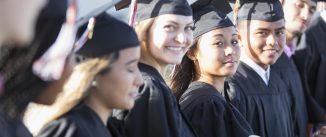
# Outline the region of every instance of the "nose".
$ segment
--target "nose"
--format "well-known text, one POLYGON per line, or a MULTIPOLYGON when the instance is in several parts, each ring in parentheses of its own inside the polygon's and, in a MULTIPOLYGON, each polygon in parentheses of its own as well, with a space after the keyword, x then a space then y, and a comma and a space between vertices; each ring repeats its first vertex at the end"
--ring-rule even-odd
POLYGON ((143 85, 144 81, 143 82, 143 78, 139 70, 137 70, 136 74, 136 78, 134 83, 136 87, 141 87, 139 86, 143 85))
POLYGON ((278 45, 278 43, 276 39, 276 35, 275 37, 276 34, 272 34, 268 36, 266 43, 268 45, 270 45, 274 47, 277 45, 278 45))
POLYGON ((301 19, 306 20, 304 21, 308 20, 310 12, 309 14, 309 6, 305 4, 305 5, 301 10, 300 15, 301 19))
POLYGON ((229 56, 235 54, 235 50, 233 46, 231 45, 226 47, 224 53, 225 51, 225 56, 229 56))
POLYGON ((184 32, 179 32, 181 33, 178 33, 175 39, 178 43, 182 44, 186 43, 186 39, 187 40, 185 35, 184 32))

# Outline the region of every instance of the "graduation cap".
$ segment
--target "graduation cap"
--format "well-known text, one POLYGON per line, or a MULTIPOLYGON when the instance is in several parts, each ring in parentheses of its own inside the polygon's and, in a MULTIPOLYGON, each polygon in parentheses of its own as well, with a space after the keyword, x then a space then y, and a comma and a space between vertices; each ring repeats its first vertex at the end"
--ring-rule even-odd
MULTIPOLYGON (((174 14, 188 16, 192 16, 192 10, 187 0, 137 0, 137 13, 136 20, 139 21, 145 20, 151 18, 161 15, 166 14, 174 14)), ((123 1, 117 4, 116 7, 117 10, 127 7, 130 4, 131 0, 123 0, 123 1)))
POLYGON ((232 22, 232 21, 225 15, 231 11, 227 9, 231 8, 227 0, 223 1, 213 0, 199 0, 191 5, 193 12, 194 24, 195 28, 194 33, 194 37, 195 39, 204 34, 214 29, 223 28, 231 26, 234 26, 232 22), (221 9, 225 12, 223 14, 223 12, 219 10, 219 5, 226 5, 221 9))
POLYGON ((241 0, 240 3, 240 5, 238 13, 238 17, 237 17, 239 21, 244 20, 258 20, 272 22, 277 21, 284 18, 284 15, 282 6, 279 0, 241 0))
MULTIPOLYGON (((77 54, 86 57, 97 57, 105 55, 110 53, 116 51, 127 48, 139 46, 139 41, 137 37, 137 35, 133 28, 132 28, 125 23, 116 19, 104 12, 95 18, 96 22, 93 32, 93 35, 91 39, 87 40, 83 46, 75 53, 77 54)), ((82 32, 86 29, 87 25, 85 25, 79 30, 82 32)))

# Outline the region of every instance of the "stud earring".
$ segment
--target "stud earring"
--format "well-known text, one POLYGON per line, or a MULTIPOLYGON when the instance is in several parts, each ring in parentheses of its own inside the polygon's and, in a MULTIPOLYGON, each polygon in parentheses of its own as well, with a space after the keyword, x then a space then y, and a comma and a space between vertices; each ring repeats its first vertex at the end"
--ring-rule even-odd
POLYGON ((94 79, 91 83, 92 88, 93 87, 96 87, 97 85, 97 83, 94 79))

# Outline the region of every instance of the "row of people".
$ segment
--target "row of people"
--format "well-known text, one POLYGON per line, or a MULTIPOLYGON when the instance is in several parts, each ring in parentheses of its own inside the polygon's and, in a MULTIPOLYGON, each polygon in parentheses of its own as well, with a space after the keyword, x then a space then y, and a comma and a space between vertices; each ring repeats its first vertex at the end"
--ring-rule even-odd
MULTIPOLYGON (((306 126, 308 122, 306 106, 307 94, 301 86, 299 75, 291 61, 283 54, 283 49, 286 45, 286 24, 282 6, 278 0, 264 1, 248 1, 240 2, 236 27, 217 6, 222 2, 210 1, 197 1, 190 6, 186 0, 153 0, 151 1, 138 1, 137 20, 135 30, 123 23, 106 14, 102 14, 96 18, 96 23, 92 37, 73 55, 67 58, 62 78, 58 81, 48 82, 42 80, 33 74, 31 69, 32 63, 42 55, 51 46, 58 34, 64 19, 67 5, 60 5, 60 10, 52 10, 50 15, 46 12, 42 12, 36 27, 36 36, 29 47, 21 49, 13 48, 9 45, 1 49, 1 68, 5 82, 3 95, 1 97, 1 136, 31 136, 22 123, 21 118, 29 102, 33 101, 45 104, 52 104, 58 93, 63 90, 57 101, 58 109, 49 119, 47 124, 37 136, 94 136, 98 137, 117 136, 155 137, 160 136, 164 137, 175 136, 181 137, 212 136, 237 136, 241 137, 256 135, 264 137, 271 136, 291 137, 296 136, 302 137, 307 136, 306 126), (170 88, 161 75, 169 64, 176 65, 174 69, 170 88), (116 112, 112 115, 114 109, 124 109, 116 112)), ((326 132, 317 128, 318 136, 322 136, 326 132)), ((65 2, 52 0, 48 5, 65 2)), ((84 25, 79 32, 86 30, 84 25)), ((324 121, 318 118, 318 122, 324 121)))

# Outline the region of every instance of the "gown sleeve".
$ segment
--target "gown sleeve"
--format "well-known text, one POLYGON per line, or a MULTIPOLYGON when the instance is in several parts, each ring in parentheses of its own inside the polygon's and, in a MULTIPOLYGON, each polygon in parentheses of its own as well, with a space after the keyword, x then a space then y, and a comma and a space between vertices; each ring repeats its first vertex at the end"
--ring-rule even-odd
POLYGON ((78 136, 76 134, 77 128, 75 124, 69 120, 64 118, 62 119, 61 119, 53 121, 44 127, 37 136, 38 137, 74 137, 78 136))

